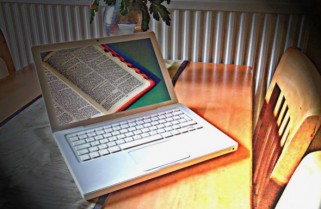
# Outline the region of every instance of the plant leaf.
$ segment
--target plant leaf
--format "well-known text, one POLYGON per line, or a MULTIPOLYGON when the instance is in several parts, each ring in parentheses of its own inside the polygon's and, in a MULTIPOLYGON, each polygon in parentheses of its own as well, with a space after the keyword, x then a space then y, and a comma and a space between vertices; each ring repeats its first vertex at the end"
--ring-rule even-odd
POLYGON ((147 31, 149 28, 150 16, 148 10, 148 8, 145 2, 142 1, 144 0, 137 0, 136 2, 138 5, 142 13, 142 20, 141 25, 142 31, 147 31))
POLYGON ((94 19, 95 13, 98 12, 99 2, 99 0, 93 0, 92 4, 90 6, 90 23, 92 23, 94 19))
MULTIPOLYGON (((154 19, 158 21, 160 18, 161 17, 164 22, 168 25, 170 25, 171 18, 170 17, 170 13, 164 5, 161 4, 165 1, 163 0, 150 0, 151 4, 149 10, 149 11, 153 16, 154 19)), ((167 3, 171 1, 169 0, 167 0, 167 3)))
POLYGON ((129 12, 129 8, 131 3, 130 0, 123 0, 121 1, 120 10, 120 14, 124 16, 128 14, 129 12))

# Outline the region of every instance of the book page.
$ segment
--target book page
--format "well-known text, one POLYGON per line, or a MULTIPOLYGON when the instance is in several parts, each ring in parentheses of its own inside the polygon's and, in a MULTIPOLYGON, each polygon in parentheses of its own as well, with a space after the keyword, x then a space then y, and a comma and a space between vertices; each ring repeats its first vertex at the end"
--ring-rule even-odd
POLYGON ((126 63, 118 57, 114 57, 111 52, 105 52, 101 46, 89 46, 87 47, 61 50, 49 53, 44 59, 44 65, 58 76, 68 86, 85 100, 92 105, 95 110, 100 110, 100 113, 108 114, 125 109, 129 105, 133 102, 140 96, 154 85, 153 81, 145 75, 141 75, 138 69, 134 69, 130 67, 130 63, 126 63))
POLYGON ((97 109, 83 98, 75 91, 52 72, 50 70, 43 68, 48 82, 48 86, 50 90, 51 97, 53 98, 53 104, 55 113, 59 124, 65 124, 95 117, 102 115, 101 111, 97 109))

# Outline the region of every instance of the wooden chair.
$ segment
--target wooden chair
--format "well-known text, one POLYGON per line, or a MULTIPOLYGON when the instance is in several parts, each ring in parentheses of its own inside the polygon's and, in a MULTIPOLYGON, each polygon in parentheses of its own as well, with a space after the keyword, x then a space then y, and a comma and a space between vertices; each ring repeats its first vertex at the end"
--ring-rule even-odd
POLYGON ((188 64, 189 62, 186 60, 165 60, 166 66, 169 72, 169 74, 172 80, 172 84, 175 85, 180 75, 184 70, 188 64))
POLYGON ((0 79, 3 78, 7 76, 13 76, 16 70, 15 68, 11 54, 7 45, 7 43, 3 33, 1 29, 0 30, 0 69, 1 71, 0 76, 1 74, 0 79))
POLYGON ((257 208, 261 209, 274 207, 284 188, 300 161, 306 153, 313 139, 321 141, 321 134, 316 134, 320 128, 321 120, 321 78, 320 74, 315 67, 307 57, 297 49, 289 48, 283 55, 273 77, 265 98, 253 136, 253 208, 257 208))

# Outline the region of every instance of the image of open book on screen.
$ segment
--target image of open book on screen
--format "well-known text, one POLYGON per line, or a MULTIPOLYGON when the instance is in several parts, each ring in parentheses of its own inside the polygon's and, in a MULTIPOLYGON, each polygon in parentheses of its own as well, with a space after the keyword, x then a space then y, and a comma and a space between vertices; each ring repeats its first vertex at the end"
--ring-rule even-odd
POLYGON ((42 55, 43 59, 42 63, 46 78, 48 82, 48 87, 53 100, 54 109, 58 124, 62 125, 74 122, 88 119, 124 110, 128 108, 156 85, 159 80, 153 73, 143 67, 136 64, 125 58, 114 50, 107 44, 102 45, 95 45, 83 47, 58 50, 45 53, 42 55))

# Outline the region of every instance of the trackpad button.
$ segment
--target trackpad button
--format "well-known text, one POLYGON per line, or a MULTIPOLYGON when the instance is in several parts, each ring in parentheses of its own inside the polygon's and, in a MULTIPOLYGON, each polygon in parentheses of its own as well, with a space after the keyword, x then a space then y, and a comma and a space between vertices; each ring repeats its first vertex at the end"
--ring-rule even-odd
POLYGON ((138 165, 145 171, 151 170, 160 167, 172 164, 176 162, 190 157, 190 155, 184 151, 174 146, 177 145, 169 141, 165 141, 167 142, 162 142, 145 147, 132 151, 129 152, 129 154, 138 165))

